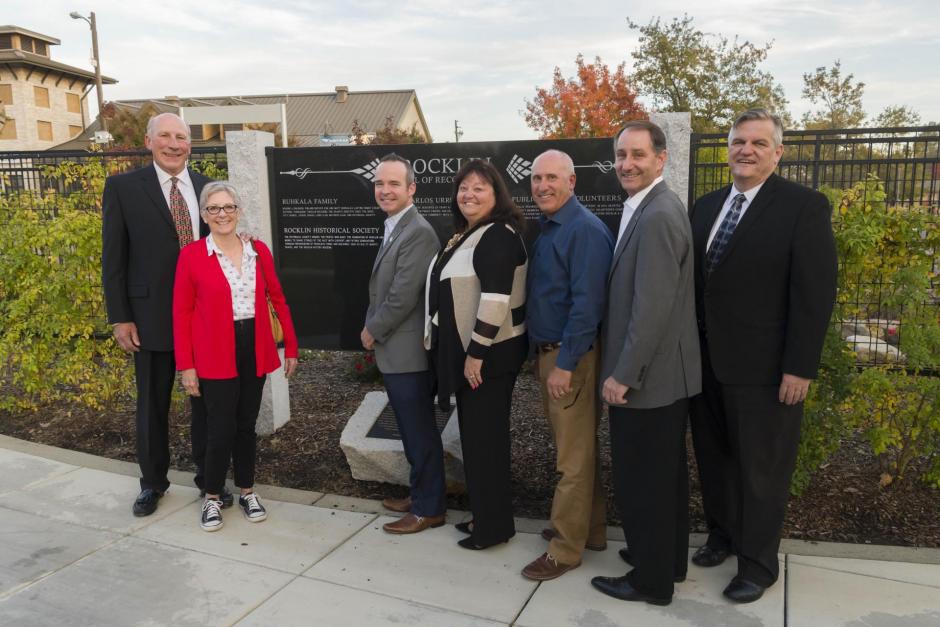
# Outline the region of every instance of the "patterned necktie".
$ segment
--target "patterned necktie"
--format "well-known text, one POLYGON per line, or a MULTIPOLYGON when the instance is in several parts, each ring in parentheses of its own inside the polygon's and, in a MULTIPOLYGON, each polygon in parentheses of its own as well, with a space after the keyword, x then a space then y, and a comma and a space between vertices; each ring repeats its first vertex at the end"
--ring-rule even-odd
POLYGON ((191 218, 187 205, 177 185, 178 178, 172 176, 171 181, 172 183, 169 197, 170 201, 170 209, 174 222, 178 236, 181 248, 193 242, 193 230, 191 218))
POLYGON ((743 193, 739 193, 733 199, 729 210, 723 219, 707 251, 705 259, 705 269, 706 275, 711 273, 721 258, 724 251, 739 221, 743 204, 746 198, 743 193))

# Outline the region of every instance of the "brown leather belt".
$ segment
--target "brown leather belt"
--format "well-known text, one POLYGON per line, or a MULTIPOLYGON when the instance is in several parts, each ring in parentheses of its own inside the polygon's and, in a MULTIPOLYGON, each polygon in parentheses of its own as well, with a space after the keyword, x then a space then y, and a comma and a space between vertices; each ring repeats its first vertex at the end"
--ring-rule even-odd
POLYGON ((561 344, 560 342, 548 342, 544 343, 536 344, 535 349, 536 354, 539 354, 551 352, 560 348, 561 344))

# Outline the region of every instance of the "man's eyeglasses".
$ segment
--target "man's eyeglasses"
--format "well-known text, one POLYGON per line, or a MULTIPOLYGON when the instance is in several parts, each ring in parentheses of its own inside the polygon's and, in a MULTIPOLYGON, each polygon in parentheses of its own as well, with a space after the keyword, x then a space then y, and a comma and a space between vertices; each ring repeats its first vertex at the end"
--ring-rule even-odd
POLYGON ((238 208, 238 206, 234 204, 227 204, 223 205, 210 205, 205 207, 206 212, 211 215, 218 215, 222 210, 227 214, 234 213, 238 208))

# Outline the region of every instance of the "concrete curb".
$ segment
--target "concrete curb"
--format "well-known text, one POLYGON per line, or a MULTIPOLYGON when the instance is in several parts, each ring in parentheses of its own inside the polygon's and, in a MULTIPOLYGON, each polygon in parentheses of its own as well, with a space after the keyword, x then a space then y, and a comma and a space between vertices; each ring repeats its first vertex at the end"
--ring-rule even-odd
MULTIPOLYGON (((940 564, 940 548, 818 542, 784 538, 781 543, 780 553, 784 554, 823 557, 844 558, 926 564, 940 564)), ((0 435, 0 448, 21 452, 68 464, 134 477, 138 477, 138 466, 134 463, 111 459, 0 435)), ((388 516, 397 514, 384 510, 380 501, 269 485, 257 484, 257 490, 267 498, 292 503, 357 512, 388 516)), ((517 533, 538 533, 549 523, 543 520, 516 517, 517 533)), ((171 470, 169 476, 171 483, 190 487, 192 483, 190 472, 171 470)), ((623 541, 623 534, 619 528, 608 527, 608 541, 623 541)), ((696 547, 704 544, 705 534, 690 534, 690 545, 696 547)), ((465 512, 450 509, 447 516, 452 520, 470 516, 465 512)))

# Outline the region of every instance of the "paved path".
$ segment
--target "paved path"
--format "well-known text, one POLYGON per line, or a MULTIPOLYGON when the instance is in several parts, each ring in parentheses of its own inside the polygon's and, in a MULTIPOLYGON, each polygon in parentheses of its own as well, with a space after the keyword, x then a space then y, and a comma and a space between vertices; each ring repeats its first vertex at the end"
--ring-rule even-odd
MULTIPOLYGON (((421 625, 438 626, 489 625, 609 627, 619 625, 792 626, 914 627, 940 624, 940 550, 785 542, 780 581, 757 603, 742 606, 726 603, 720 592, 733 573, 733 560, 713 570, 691 566, 687 582, 678 585, 674 603, 664 608, 616 601, 594 591, 588 582, 594 574, 619 575, 626 571, 616 552, 624 543, 612 540, 604 553, 587 552, 584 565, 559 579, 539 584, 523 579, 518 570, 546 548, 538 534, 542 521, 519 520, 520 533, 507 545, 481 552, 466 551, 455 545, 461 535, 450 525, 413 536, 388 536, 380 526, 391 519, 376 502, 259 486, 270 516, 263 524, 249 524, 237 509, 225 510, 225 528, 209 535, 198 528, 200 501, 186 474, 173 473, 174 484, 152 517, 134 518, 129 508, 138 488, 135 465, 0 437, 0 624, 21 626, 190 625, 421 625)), ((449 521, 464 520, 466 513, 449 512, 449 521)))

